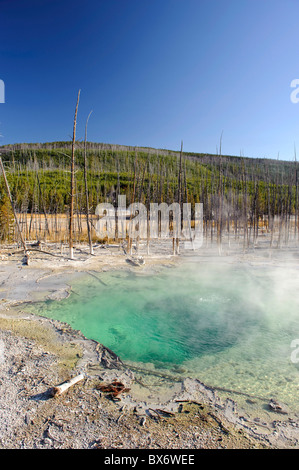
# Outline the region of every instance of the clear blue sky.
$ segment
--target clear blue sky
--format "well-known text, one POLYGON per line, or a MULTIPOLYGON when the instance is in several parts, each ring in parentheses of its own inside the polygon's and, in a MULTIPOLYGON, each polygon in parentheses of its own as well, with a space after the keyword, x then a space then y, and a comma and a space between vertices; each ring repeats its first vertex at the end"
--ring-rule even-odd
POLYGON ((293 160, 295 144, 299 150, 299 105, 290 101, 290 82, 299 77, 299 0, 71 0, 0 0, 0 77, 5 83, 5 103, 0 105, 0 145, 19 142, 40 142, 62 140, 70 140, 77 93, 81 88, 77 135, 78 139, 84 139, 85 122, 89 111, 93 110, 88 129, 88 139, 92 141, 161 148, 178 149, 182 140, 186 151, 215 153, 222 132, 222 150, 224 154, 279 158, 293 160))

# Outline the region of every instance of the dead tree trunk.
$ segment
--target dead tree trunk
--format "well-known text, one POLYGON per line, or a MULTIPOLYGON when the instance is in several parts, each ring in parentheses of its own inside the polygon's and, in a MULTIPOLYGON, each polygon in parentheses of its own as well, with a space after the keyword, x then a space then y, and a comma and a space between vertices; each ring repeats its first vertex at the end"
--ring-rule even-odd
POLYGON ((85 376, 84 374, 80 374, 63 383, 54 387, 50 390, 52 396, 55 397, 59 396, 67 391, 70 387, 83 380, 84 378, 85 380, 85 376))
POLYGON ((87 127, 90 115, 91 115, 92 111, 91 111, 88 116, 86 123, 85 130, 84 153, 84 177, 85 185, 86 205, 86 219, 88 235, 89 244, 90 250, 90 254, 92 255, 94 254, 92 242, 91 231, 91 226, 89 218, 89 197, 88 193, 87 172, 87 148, 86 150, 87 142, 87 127))
MULTIPOLYGON (((133 188, 131 196, 131 206, 135 201, 136 181, 137 161, 137 152, 135 148, 135 152, 134 171, 133 184, 133 188)), ((130 227, 128 239, 128 251, 132 256, 132 249, 133 239, 130 235, 130 230, 132 230, 131 223, 132 223, 132 219, 136 215, 131 212, 130 217, 130 227)))
MULTIPOLYGON (((179 160, 179 164, 178 185, 178 202, 180 213, 180 220, 181 222, 182 208, 182 159, 183 145, 183 141, 181 141, 181 147, 179 160)), ((178 233, 177 235, 173 240, 173 254, 175 254, 175 250, 176 250, 176 254, 179 254, 179 247, 180 239, 178 233)), ((181 228, 181 224, 179 227, 176 227, 176 231, 180 232, 181 228)), ((173 223, 174 225, 174 220, 173 223)))
POLYGON ((77 115, 80 93, 80 89, 78 93, 76 108, 75 112, 73 128, 72 153, 71 160, 71 183, 70 204, 69 227, 69 245, 70 259, 74 259, 73 252, 73 224, 74 208, 74 204, 75 170, 75 143, 76 133, 77 115))
POLYGON ((19 223, 17 215, 15 209, 10 190, 8 182, 6 176, 5 170, 2 162, 2 158, 0 156, 0 164, 4 179, 8 195, 12 208, 14 215, 15 220, 17 228, 24 251, 25 256, 27 256, 27 249, 25 241, 23 237, 21 229, 19 223))
POLYGON ((39 191, 41 199, 42 209, 44 214, 45 220, 45 229, 48 235, 50 236, 49 224, 48 223, 46 209, 42 193, 41 186, 38 174, 38 168, 35 169, 36 173, 36 176, 38 184, 39 191))

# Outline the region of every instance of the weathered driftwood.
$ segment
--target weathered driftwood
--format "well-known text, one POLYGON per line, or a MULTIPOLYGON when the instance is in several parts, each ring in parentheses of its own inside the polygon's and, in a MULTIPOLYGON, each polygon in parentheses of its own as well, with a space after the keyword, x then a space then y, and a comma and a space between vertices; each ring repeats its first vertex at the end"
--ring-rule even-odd
POLYGON ((71 379, 59 385, 52 388, 51 391, 51 395, 54 397, 58 396, 62 394, 69 389, 69 388, 85 378, 84 374, 79 374, 71 379))
POLYGON ((153 414, 154 412, 158 420, 162 419, 161 418, 160 414, 154 409, 152 408, 148 408, 148 410, 151 416, 153 416, 152 412, 153 414))
POLYGON ((175 415, 176 414, 172 412, 167 410, 159 409, 157 407, 156 411, 161 414, 166 416, 170 416, 174 417, 175 415))
POLYGON ((44 250, 38 249, 33 248, 33 249, 30 250, 33 251, 46 254, 54 257, 62 258, 62 259, 67 257, 64 256, 55 254, 44 250))

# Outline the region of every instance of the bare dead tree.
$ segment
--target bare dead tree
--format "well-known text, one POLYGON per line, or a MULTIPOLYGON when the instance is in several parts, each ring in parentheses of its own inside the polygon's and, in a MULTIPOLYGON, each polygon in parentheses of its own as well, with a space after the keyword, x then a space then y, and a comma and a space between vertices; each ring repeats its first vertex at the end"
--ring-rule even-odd
POLYGON ((296 242, 297 236, 297 230, 299 234, 297 225, 298 223, 298 170, 297 165, 296 148, 294 149, 294 153, 295 177, 295 205, 294 209, 295 213, 294 230, 294 239, 296 242))
POLYGON ((85 185, 86 207, 86 219, 88 235, 89 244, 90 250, 90 254, 92 255, 94 254, 92 241, 91 232, 91 226, 89 216, 89 196, 88 192, 87 171, 87 128, 89 119, 92 112, 91 110, 87 118, 85 129, 84 151, 84 179, 85 185))
POLYGON ((223 196, 224 198, 223 190, 222 159, 222 134, 221 132, 219 151, 220 164, 219 175, 218 199, 218 208, 217 229, 217 242, 219 255, 221 255, 222 249, 222 237, 223 215, 223 196))
MULTIPOLYGON (((179 159, 178 180, 178 191, 177 202, 178 200, 179 209, 182 214, 182 161, 183 145, 183 141, 181 141, 181 146, 179 159)), ((178 236, 174 237, 173 238, 173 254, 179 254, 179 245, 180 239, 178 236)), ((182 228, 180 227, 176 227, 176 230, 178 231, 182 228)))
POLYGON ((39 191, 40 196, 41 200, 42 208, 44 214, 45 222, 45 227, 46 231, 50 237, 50 233, 49 226, 47 216, 46 209, 44 201, 42 192, 41 187, 40 181, 38 173, 38 168, 36 168, 36 175, 39 191))
POLYGON ((73 227, 74 205, 74 198, 75 176, 75 142, 76 136, 77 114, 80 95, 80 91, 79 89, 77 100, 74 118, 73 129, 72 149, 71 160, 71 172, 70 203, 69 226, 69 245, 70 259, 74 259, 73 252, 73 227))
POLYGON ((14 204, 11 194, 10 190, 5 171, 2 161, 2 159, 0 156, 0 164, 3 175, 8 197, 10 201, 14 216, 17 228, 20 238, 24 250, 24 254, 27 255, 27 249, 25 241, 23 237, 21 229, 19 223, 14 204))
MULTIPOLYGON (((131 194, 131 203, 132 205, 135 201, 136 185, 136 181, 137 163, 137 151, 135 148, 134 172, 133 181, 133 188, 131 194)), ((133 239, 132 239, 129 234, 128 243, 128 250, 131 255, 132 253, 132 249, 133 239)), ((132 222, 132 220, 135 216, 136 215, 131 212, 130 217, 130 225, 132 222)))

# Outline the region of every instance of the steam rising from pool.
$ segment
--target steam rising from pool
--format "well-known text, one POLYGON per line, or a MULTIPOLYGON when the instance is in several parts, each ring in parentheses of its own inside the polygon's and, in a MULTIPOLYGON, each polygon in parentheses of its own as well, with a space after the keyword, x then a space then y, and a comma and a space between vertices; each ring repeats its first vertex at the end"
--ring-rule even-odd
POLYGON ((73 283, 74 294, 61 302, 51 301, 39 305, 40 314, 69 323, 73 327, 82 331, 85 336, 97 340, 117 353, 125 362, 142 363, 143 367, 151 369, 164 369, 184 376, 195 377, 212 386, 228 388, 254 396, 269 398, 274 396, 298 411, 297 399, 299 372, 298 366, 291 361, 291 341, 299 337, 299 293, 298 288, 299 272, 296 268, 258 267, 232 264, 200 263, 194 260, 176 268, 164 269, 159 273, 151 275, 128 272, 97 273, 103 283, 86 274, 73 283))

